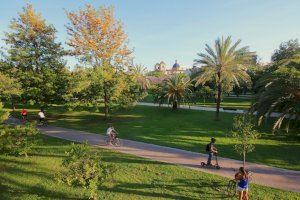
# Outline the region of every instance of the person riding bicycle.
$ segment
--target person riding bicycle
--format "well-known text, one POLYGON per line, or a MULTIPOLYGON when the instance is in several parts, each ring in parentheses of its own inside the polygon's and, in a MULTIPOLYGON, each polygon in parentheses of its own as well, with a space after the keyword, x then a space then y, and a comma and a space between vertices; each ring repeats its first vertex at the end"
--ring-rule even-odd
POLYGON ((113 126, 114 125, 110 125, 108 129, 107 130, 107 134, 110 138, 110 143, 114 140, 116 139, 117 135, 117 133, 113 126))
POLYGON ((235 174, 235 180, 238 181, 237 188, 237 192, 238 190, 239 195, 238 199, 241 200, 248 200, 248 195, 249 181, 249 177, 248 172, 243 168, 245 167, 240 167, 239 170, 239 172, 235 174))
POLYGON ((39 118, 39 122, 42 123, 46 122, 45 121, 45 114, 42 108, 38 113, 39 118))
POLYGON ((22 109, 21 114, 23 122, 25 122, 27 120, 28 112, 26 109, 22 109))
POLYGON ((211 162, 213 155, 216 155, 218 152, 216 147, 215 146, 216 139, 215 138, 211 138, 211 141, 208 145, 207 143, 206 150, 208 152, 208 156, 207 165, 211 166, 212 165, 211 162))

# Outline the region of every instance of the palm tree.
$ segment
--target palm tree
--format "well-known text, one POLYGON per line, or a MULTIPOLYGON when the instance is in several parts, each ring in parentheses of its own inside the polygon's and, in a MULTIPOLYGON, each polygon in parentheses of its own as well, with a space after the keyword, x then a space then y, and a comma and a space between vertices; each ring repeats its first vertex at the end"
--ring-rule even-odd
POLYGON ((254 54, 249 51, 249 47, 247 46, 240 48, 237 46, 242 42, 239 40, 233 44, 230 36, 225 39, 223 37, 216 40, 214 49, 206 44, 206 53, 198 53, 199 59, 195 59, 195 63, 201 65, 204 71, 197 77, 196 87, 200 84, 204 85, 207 81, 216 81, 217 91, 216 119, 219 120, 219 113, 222 91, 222 84, 227 83, 235 84, 238 86, 241 81, 249 83, 251 82, 250 76, 246 73, 246 64, 250 64, 254 54))
POLYGON ((183 101, 184 103, 185 97, 187 97, 191 92, 190 86, 191 87, 192 86, 190 82, 190 78, 184 74, 176 74, 172 76, 171 76, 164 81, 165 89, 164 96, 167 97, 168 102, 172 101, 173 107, 173 109, 177 109, 179 103, 183 101))
POLYGON ((281 112, 280 116, 276 120, 273 127, 273 132, 281 127, 283 121, 286 119, 286 130, 288 133, 290 122, 292 121, 296 121, 300 119, 300 64, 299 55, 295 55, 297 56, 291 57, 289 62, 285 60, 279 63, 279 66, 274 66, 276 70, 260 78, 256 84, 256 88, 258 88, 258 93, 256 96, 256 102, 252 106, 252 112, 256 111, 259 117, 259 125, 265 117, 269 117, 272 112, 281 112))
POLYGON ((150 83, 145 74, 146 74, 146 68, 142 65, 135 65, 129 68, 130 72, 133 76, 136 81, 137 81, 140 86, 140 88, 141 90, 145 90, 149 88, 150 83))

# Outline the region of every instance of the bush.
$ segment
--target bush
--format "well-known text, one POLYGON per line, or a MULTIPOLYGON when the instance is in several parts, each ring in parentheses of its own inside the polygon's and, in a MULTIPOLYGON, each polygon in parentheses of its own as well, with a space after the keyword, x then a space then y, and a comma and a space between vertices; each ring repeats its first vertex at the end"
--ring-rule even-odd
POLYGON ((9 116, 9 112, 3 109, 3 105, 0 101, 0 124, 4 122, 8 117, 9 116))
POLYGON ((40 132, 36 129, 34 124, 28 124, 25 126, 14 126, 4 125, 0 126, 0 153, 3 154, 8 155, 23 156, 27 157, 29 151, 35 143, 36 139, 36 135, 40 132))
POLYGON ((100 156, 96 153, 91 151, 91 149, 86 142, 83 144, 74 144, 73 142, 71 149, 66 153, 67 157, 63 161, 62 165, 64 170, 58 174, 57 173, 57 178, 59 182, 66 183, 71 186, 79 186, 84 188, 88 190, 90 194, 90 199, 98 199, 98 195, 97 191, 102 184, 110 177, 113 178, 113 174, 116 172, 114 166, 105 164, 101 161, 100 156))

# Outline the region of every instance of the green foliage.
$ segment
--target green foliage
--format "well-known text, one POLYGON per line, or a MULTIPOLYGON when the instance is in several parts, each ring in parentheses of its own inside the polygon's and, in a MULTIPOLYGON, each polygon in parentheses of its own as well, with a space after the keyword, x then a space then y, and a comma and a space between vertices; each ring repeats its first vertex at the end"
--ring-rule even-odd
POLYGON ((148 76, 160 77, 164 77, 165 76, 164 72, 160 71, 150 71, 152 72, 148 72, 147 75, 148 76))
POLYGON ((2 125, 0 128, 0 153, 3 154, 8 155, 23 156, 23 155, 27 157, 27 155, 30 150, 34 145, 36 142, 36 135, 40 132, 35 128, 35 124, 28 124, 24 126, 12 126, 2 125))
POLYGON ((184 74, 176 74, 169 77, 163 82, 164 86, 164 97, 168 99, 167 100, 169 103, 171 101, 173 104, 178 103, 185 102, 185 99, 190 97, 190 96, 192 92, 190 88, 191 88, 190 78, 184 74))
POLYGON ((67 82, 68 72, 65 66, 65 62, 63 59, 65 52, 61 46, 61 44, 56 42, 55 39, 56 30, 53 25, 48 25, 41 15, 36 13, 32 5, 28 4, 23 8, 23 12, 19 14, 18 18, 13 19, 9 27, 11 29, 5 35, 5 40, 7 47, 7 55, 4 57, 9 64, 6 68, 5 72, 16 79, 21 85, 23 92, 22 98, 27 100, 31 99, 39 103, 59 101, 62 100, 62 94, 65 92, 68 85, 67 82))
POLYGON ((286 59, 290 59, 296 54, 300 53, 300 45, 298 39, 293 39, 286 42, 281 43, 278 50, 277 48, 271 58, 272 61, 276 63, 286 59))
POLYGON ((294 121, 296 125, 300 117, 300 61, 296 62, 291 58, 290 61, 283 65, 275 66, 277 69, 268 73, 259 79, 256 86, 258 93, 255 99, 255 103, 252 107, 252 111, 257 111, 259 117, 259 124, 261 124, 264 118, 268 118, 273 112, 277 112, 281 113, 275 122, 273 127, 273 131, 280 129, 285 119, 286 119, 286 131, 289 132, 290 123, 294 121))
POLYGON ((9 112, 3 109, 3 105, 1 101, 0 104, 0 123, 1 125, 4 121, 5 120, 8 118, 9 114, 9 112))
POLYGON ((239 40, 233 44, 231 37, 224 38, 218 38, 215 42, 215 49, 206 44, 206 53, 200 53, 198 54, 200 58, 194 61, 198 64, 203 65, 202 72, 197 78, 196 86, 200 84, 204 84, 210 81, 215 81, 216 85, 218 89, 217 94, 217 100, 216 119, 219 120, 219 111, 222 93, 224 89, 230 90, 233 85, 240 86, 240 82, 249 83, 251 82, 250 76, 247 73, 247 67, 253 60, 253 53, 249 51, 249 46, 237 48, 241 41, 239 40))
POLYGON ((5 75, 0 72, 0 100, 4 100, 8 101, 13 99, 12 98, 20 95, 21 93, 21 86, 16 79, 12 78, 8 77, 10 76, 5 75))
POLYGON ((255 147, 254 145, 255 141, 259 136, 258 132, 254 129, 253 120, 251 115, 244 114, 246 115, 241 115, 234 117, 233 122, 233 126, 232 137, 234 137, 239 142, 233 147, 235 147, 235 151, 240 154, 244 156, 243 162, 245 166, 246 154, 247 153, 249 153, 253 151, 255 147))
POLYGON ((114 173, 115 173, 115 169, 113 165, 108 165, 101 161, 100 156, 96 152, 92 152, 90 147, 86 142, 82 144, 75 144, 73 143, 69 151, 66 152, 66 157, 63 161, 62 165, 64 170, 57 174, 57 181, 66 183, 71 186, 79 186, 84 188, 88 190, 90 195, 90 199, 98 199, 98 190, 101 185, 110 178, 112 178, 114 173))

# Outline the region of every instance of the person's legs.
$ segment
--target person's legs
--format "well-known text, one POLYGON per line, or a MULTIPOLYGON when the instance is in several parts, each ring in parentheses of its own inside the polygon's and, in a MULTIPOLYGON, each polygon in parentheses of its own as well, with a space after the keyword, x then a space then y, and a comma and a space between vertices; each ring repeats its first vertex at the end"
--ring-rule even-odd
POLYGON ((243 193, 243 200, 248 200, 248 190, 245 190, 243 193))
POLYGON ((208 155, 207 165, 211 165, 211 161, 212 159, 213 153, 210 152, 208 155))
POLYGON ((243 191, 239 191, 238 193, 239 193, 238 199, 241 200, 243 200, 243 191))

